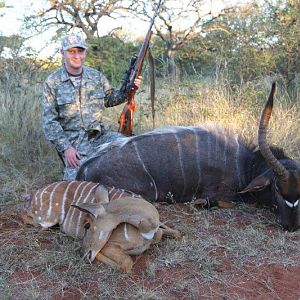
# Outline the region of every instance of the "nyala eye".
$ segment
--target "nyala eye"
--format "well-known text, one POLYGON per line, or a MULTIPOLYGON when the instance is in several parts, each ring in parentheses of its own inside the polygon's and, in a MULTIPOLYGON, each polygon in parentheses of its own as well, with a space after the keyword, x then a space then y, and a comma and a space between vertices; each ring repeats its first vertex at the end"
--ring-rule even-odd
POLYGON ((90 224, 91 223, 87 222, 84 224, 84 227, 87 231, 90 227, 90 224))

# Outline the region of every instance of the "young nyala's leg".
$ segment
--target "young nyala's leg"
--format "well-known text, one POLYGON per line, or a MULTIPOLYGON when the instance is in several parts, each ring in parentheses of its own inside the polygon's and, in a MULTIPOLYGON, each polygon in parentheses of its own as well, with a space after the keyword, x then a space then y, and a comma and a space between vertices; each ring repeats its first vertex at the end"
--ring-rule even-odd
POLYGON ((96 256, 96 259, 101 261, 109 265, 113 268, 115 268, 125 272, 130 272, 133 266, 133 261, 130 255, 126 254, 120 246, 114 244, 110 244, 109 241, 101 250, 96 256))
POLYGON ((181 233, 177 230, 171 228, 164 224, 160 224, 160 228, 162 231, 162 236, 165 236, 175 238, 177 239, 181 237, 181 233))

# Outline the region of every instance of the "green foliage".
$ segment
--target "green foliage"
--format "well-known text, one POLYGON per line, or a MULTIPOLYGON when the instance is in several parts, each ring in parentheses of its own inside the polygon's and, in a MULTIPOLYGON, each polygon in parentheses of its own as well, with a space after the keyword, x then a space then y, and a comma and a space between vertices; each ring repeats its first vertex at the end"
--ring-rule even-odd
MULTIPOLYGON (((201 72, 206 65, 206 71, 213 70, 217 73, 221 71, 226 73, 229 80, 234 83, 240 83, 251 81, 266 75, 279 74, 282 76, 290 95, 294 95, 295 90, 294 88, 297 83, 297 76, 300 65, 299 52, 300 46, 299 42, 300 38, 299 22, 300 16, 300 4, 296 1, 282 1, 272 2, 266 1, 265 3, 260 1, 259 5, 253 2, 247 6, 230 14, 228 14, 217 20, 205 28, 206 34, 202 36, 195 36, 189 41, 190 47, 181 51, 185 58, 182 62, 186 66, 193 62, 193 53, 192 49, 197 51, 201 58, 197 58, 198 65, 202 62, 201 72)), ((195 70, 199 70, 197 66, 195 70)))
POLYGON ((132 43, 127 43, 117 38, 109 36, 104 36, 106 37, 94 38, 88 40, 89 47, 88 51, 87 64, 103 72, 108 79, 114 86, 119 84, 128 65, 131 55, 137 54, 138 48, 132 43))
POLYGON ((299 54, 300 48, 300 20, 300 5, 299 1, 278 1, 276 6, 268 5, 267 7, 270 13, 272 20, 270 23, 270 30, 276 38, 277 65, 278 69, 284 76, 289 91, 292 92, 295 81, 300 65, 300 58, 299 54))
MULTIPOLYGON (((299 83, 300 55, 300 23, 300 5, 298 1, 262 1, 254 2, 214 20, 203 28, 202 32, 191 35, 175 53, 174 59, 182 75, 218 76, 226 74, 226 79, 233 84, 247 83, 265 76, 273 76, 282 77, 282 81, 286 86, 291 97, 295 98, 299 83)), ((153 51, 156 59, 157 76, 166 74, 167 57, 166 52, 166 47, 161 40, 156 40, 153 51)))

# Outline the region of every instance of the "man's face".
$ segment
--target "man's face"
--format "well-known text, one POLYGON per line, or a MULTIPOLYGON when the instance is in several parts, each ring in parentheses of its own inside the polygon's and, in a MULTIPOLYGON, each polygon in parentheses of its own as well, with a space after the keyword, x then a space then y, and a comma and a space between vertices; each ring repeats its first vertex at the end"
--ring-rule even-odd
POLYGON ((76 70, 81 69, 84 63, 86 55, 86 50, 82 48, 71 48, 63 52, 63 55, 67 69, 72 70, 76 70))

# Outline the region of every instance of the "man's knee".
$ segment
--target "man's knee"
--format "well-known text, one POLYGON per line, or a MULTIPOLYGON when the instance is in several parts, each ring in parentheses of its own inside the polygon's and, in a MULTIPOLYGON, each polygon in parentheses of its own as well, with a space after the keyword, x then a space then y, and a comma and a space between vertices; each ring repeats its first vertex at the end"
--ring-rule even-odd
POLYGON ((77 173, 79 169, 80 168, 71 168, 67 167, 64 169, 64 173, 63 180, 70 181, 75 180, 77 173))

